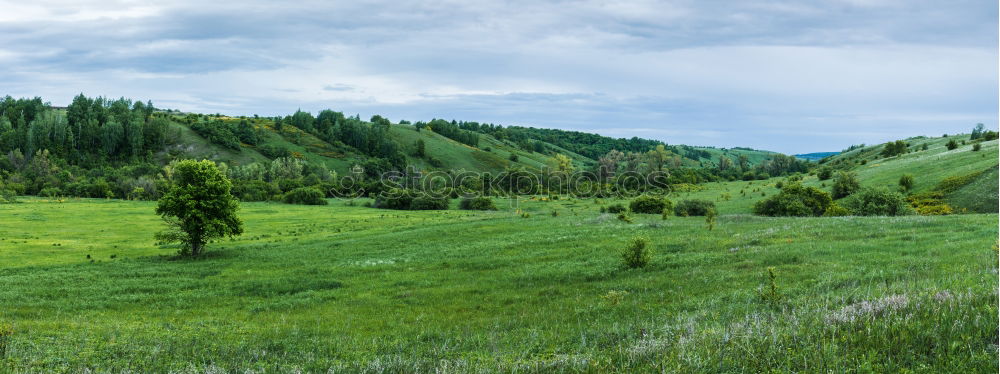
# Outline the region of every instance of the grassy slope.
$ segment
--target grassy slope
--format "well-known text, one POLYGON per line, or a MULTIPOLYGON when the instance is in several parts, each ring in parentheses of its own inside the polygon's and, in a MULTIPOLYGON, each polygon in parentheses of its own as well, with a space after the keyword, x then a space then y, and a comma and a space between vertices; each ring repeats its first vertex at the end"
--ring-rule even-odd
POLYGON ((972 142, 949 151, 944 145, 951 139, 959 141, 968 139, 968 134, 947 137, 909 139, 910 149, 917 151, 890 158, 883 158, 877 154, 882 150, 882 145, 871 146, 845 153, 834 157, 831 161, 842 159, 848 161, 868 160, 866 165, 857 165, 853 168, 865 185, 879 185, 895 188, 902 174, 912 174, 915 178, 914 192, 922 192, 930 190, 946 177, 964 175, 988 169, 998 164, 998 140, 982 142, 982 151, 972 152, 972 142), (925 142, 930 147, 925 151, 918 150, 925 142))
POLYGON ((727 149, 723 150, 718 148, 704 147, 693 147, 697 149, 708 151, 712 156, 707 159, 703 158, 699 161, 706 162, 710 162, 717 164, 720 156, 724 156, 729 158, 733 161, 733 165, 738 165, 738 155, 746 155, 751 165, 756 165, 776 154, 774 152, 753 150, 737 149, 727 149))
POLYGON ((998 204, 1000 204, 1000 196, 998 196, 998 179, 1000 179, 1000 175, 998 175, 998 169, 995 165, 989 172, 984 173, 971 182, 967 185, 948 195, 946 199, 949 205, 956 207, 962 207, 967 209, 971 212, 984 213, 997 212, 998 204))
MULTIPOLYGON (((898 180, 904 173, 915 176, 914 192, 929 191, 945 178, 964 175, 981 171, 988 171, 967 186, 947 196, 946 200, 954 207, 982 213, 996 212, 998 192, 1000 188, 997 183, 998 145, 996 140, 982 143, 982 151, 973 152, 971 143, 948 152, 944 144, 950 139, 968 139, 968 135, 957 135, 950 138, 933 138, 911 139, 911 149, 918 149, 925 142, 930 148, 926 151, 917 151, 891 158, 883 158, 877 154, 881 151, 881 145, 867 147, 836 156, 829 161, 842 160, 850 165, 848 169, 857 173, 864 186, 884 186, 894 189, 898 188, 898 180), (863 159, 869 161, 864 165, 859 164, 863 159)), ((714 201, 721 214, 750 214, 754 203, 780 192, 774 185, 785 178, 773 178, 763 181, 740 181, 709 183, 694 187, 693 191, 678 190, 671 194, 672 200, 701 199, 714 201)), ((832 180, 821 181, 815 176, 805 176, 802 184, 831 191, 832 180)))
POLYGON ((330 367, 372 372, 569 371, 838 371, 853 368, 863 371, 996 372, 997 300, 996 215, 881 218, 768 218, 722 215, 714 232, 706 231, 703 219, 635 215, 636 223, 626 224, 598 212, 594 200, 520 201, 518 206, 532 217, 515 216, 511 204, 500 202, 501 212, 398 212, 334 204, 316 207, 258 203, 244 204, 245 236, 211 245, 207 258, 177 261, 169 256, 175 249, 154 247, 150 234, 160 226, 151 203, 84 199, 60 203, 30 198, 26 203, 0 206, 0 320, 15 325, 5 361, 16 369, 77 372, 87 367, 110 371, 233 370, 255 369, 325 371, 330 367), (644 270, 621 270, 615 251, 634 235, 650 236, 655 253, 652 264, 644 270), (757 290, 767 286, 766 267, 775 267, 780 302, 760 301, 757 290))
MULTIPOLYGON (((539 169, 549 164, 552 156, 534 152, 526 151, 512 143, 501 141, 487 134, 480 134, 480 147, 472 147, 429 131, 417 132, 412 125, 392 124, 389 136, 401 145, 409 164, 424 170, 437 169, 441 170, 462 169, 473 171, 501 171, 506 167, 519 166, 531 169, 539 169), (432 157, 441 162, 442 166, 437 168, 431 166, 428 159, 414 157, 416 139, 424 140, 427 157, 432 157), (510 154, 518 155, 518 162, 510 162, 510 154)), ((267 145, 284 147, 300 154, 306 160, 323 164, 340 173, 346 173, 353 165, 363 163, 367 157, 342 144, 331 144, 288 125, 281 131, 274 130, 269 119, 252 120, 267 130, 260 146, 267 145)), ((267 159, 248 145, 240 152, 234 152, 211 144, 183 125, 174 122, 174 127, 180 128, 183 134, 181 141, 187 150, 189 157, 210 159, 238 165, 267 159)), ((746 155, 752 165, 771 157, 772 152, 702 147, 693 148, 708 151, 712 156, 696 161, 685 159, 685 166, 699 166, 699 161, 711 166, 723 155, 735 161, 740 154, 746 155)), ((578 169, 587 169, 597 161, 546 142, 547 147, 571 158, 578 169)), ((236 118, 222 118, 228 121, 240 121, 236 118)))
MULTIPOLYGON (((177 145, 171 148, 175 151, 179 150, 182 151, 186 158, 201 159, 209 159, 215 161, 223 161, 233 165, 241 165, 256 162, 266 161, 269 159, 250 148, 244 147, 238 152, 211 143, 196 133, 188 127, 178 123, 171 123, 170 131, 178 131, 180 135, 177 145)), ((161 160, 166 161, 165 155, 161 155, 161 160)))

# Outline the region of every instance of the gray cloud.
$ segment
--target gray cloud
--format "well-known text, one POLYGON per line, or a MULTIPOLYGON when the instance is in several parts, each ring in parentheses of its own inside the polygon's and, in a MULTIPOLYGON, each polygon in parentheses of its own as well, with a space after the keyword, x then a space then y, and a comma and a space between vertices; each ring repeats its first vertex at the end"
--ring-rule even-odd
POLYGON ((125 1, 104 1, 68 6, 60 2, 0 2, 7 15, 0 15, 0 77, 6 95, 42 96, 56 104, 65 104, 76 94, 128 96, 186 110, 265 115, 328 108, 366 115, 377 114, 413 120, 437 117, 598 132, 612 136, 644 136, 675 143, 764 148, 787 152, 835 150, 860 142, 873 143, 911 135, 964 131, 978 121, 997 126, 997 3, 980 1, 896 1, 892 0, 798 1, 499 1, 385 1, 277 3, 251 0, 231 3, 182 1, 154 5, 125 1))

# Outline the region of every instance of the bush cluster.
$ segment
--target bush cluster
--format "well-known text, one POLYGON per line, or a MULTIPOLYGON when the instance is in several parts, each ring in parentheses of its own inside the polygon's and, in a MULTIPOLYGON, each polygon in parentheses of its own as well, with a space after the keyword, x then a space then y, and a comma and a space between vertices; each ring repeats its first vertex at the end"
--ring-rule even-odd
POLYGON ((411 201, 409 209, 412 210, 447 210, 449 206, 449 199, 446 197, 436 197, 427 195, 429 196, 420 196, 416 197, 411 201))
POLYGON ((622 204, 615 204, 608 206, 606 209, 602 207, 602 211, 607 211, 605 212, 615 214, 627 212, 627 208, 622 204))
POLYGON ((759 215, 774 216, 820 216, 826 213, 832 202, 832 199, 829 194, 815 187, 805 187, 798 183, 789 183, 776 195, 760 201, 753 206, 754 213, 759 215))
POLYGON ((820 168, 817 174, 818 179, 822 181, 830 179, 832 177, 833 171, 831 168, 827 167, 822 167, 824 168, 820 168))
POLYGON ((630 203, 629 207, 631 211, 635 213, 654 214, 660 214, 667 210, 673 210, 673 204, 670 200, 663 198, 648 195, 644 195, 637 198, 630 203))
POLYGON ((477 197, 468 197, 461 200, 459 204, 459 208, 463 210, 498 210, 491 198, 483 196, 479 196, 477 197))
POLYGON ((862 216, 896 216, 914 214, 913 210, 903 195, 884 187, 864 187, 843 202, 844 206, 855 215, 862 216))
POLYGON ((677 203, 674 209, 674 214, 681 217, 692 216, 706 216, 710 210, 715 210, 715 205, 713 202, 706 200, 693 199, 691 200, 683 200, 677 203))
POLYGON ((377 195, 373 207, 384 209, 409 210, 447 210, 449 201, 447 196, 431 196, 418 191, 407 189, 394 188, 377 195))
POLYGON ((322 191, 314 187, 301 187, 292 190, 283 196, 283 202, 290 204, 313 205, 326 205, 328 202, 324 199, 325 195, 322 191))

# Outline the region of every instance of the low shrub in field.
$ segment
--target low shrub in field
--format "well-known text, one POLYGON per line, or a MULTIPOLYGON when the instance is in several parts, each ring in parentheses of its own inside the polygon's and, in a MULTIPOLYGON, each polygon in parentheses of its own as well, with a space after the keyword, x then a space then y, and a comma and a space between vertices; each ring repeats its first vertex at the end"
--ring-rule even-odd
POLYGON ((674 208, 675 215, 683 217, 692 216, 704 216, 708 214, 709 210, 715 210, 716 208, 713 202, 706 200, 691 199, 693 200, 683 200, 677 203, 674 208))
POLYGON ((914 214, 913 210, 903 195, 897 192, 888 189, 884 187, 866 187, 857 192, 843 202, 844 206, 854 215, 863 216, 896 216, 914 214))
POLYGON ((313 205, 325 205, 328 203, 324 198, 325 196, 323 192, 318 189, 311 187, 300 187, 302 188, 297 188, 287 193, 283 197, 283 202, 290 204, 313 205))
POLYGON ((946 143, 946 147, 948 150, 952 150, 956 149, 959 145, 958 144, 954 139, 950 140, 946 143))
POLYGON ((664 210, 673 208, 673 205, 671 201, 664 198, 645 195, 637 198, 630 203, 629 207, 631 211, 635 213, 652 214, 661 214, 664 210))
POLYGON ((242 181, 233 184, 232 194, 242 201, 266 201, 270 200, 281 193, 280 189, 273 184, 259 180, 252 180, 250 181, 242 181))
POLYGON ((715 209, 713 208, 708 211, 705 216, 706 218, 706 224, 709 231, 712 231, 714 228, 716 223, 716 219, 717 215, 715 209))
POLYGON ((766 199, 760 201, 753 205, 753 214, 769 216, 820 216, 824 214, 831 205, 832 200, 829 194, 815 187, 805 187, 798 183, 790 183, 783 188, 778 194, 766 199))
POLYGON ((620 204, 613 204, 615 205, 611 205, 606 208, 606 212, 615 214, 620 213, 626 212, 628 210, 627 209, 624 205, 620 204))
POLYGON ((767 285, 758 290, 758 295, 761 301, 771 305, 775 306, 782 301, 782 296, 778 291, 776 283, 776 276, 774 267, 767 267, 767 285))
POLYGON ((652 260, 652 252, 649 246, 649 240, 644 237, 635 237, 629 241, 625 247, 620 252, 623 264, 628 268, 638 268, 645 267, 652 260))
POLYGON ((409 210, 412 200, 416 197, 414 191, 410 190, 394 188, 377 195, 373 206, 376 208, 402 210, 409 210))
POLYGON ((628 214, 627 211, 621 211, 617 216, 618 219, 626 223, 631 223, 633 222, 631 218, 628 214))
POLYGON ((459 204, 459 208, 463 210, 497 210, 497 208, 492 200, 488 197, 482 196, 472 197, 462 199, 459 204))
POLYGON ((449 205, 449 201, 447 197, 419 196, 413 199, 409 208, 411 210, 447 210, 449 205))
POLYGON ((44 188, 38 192, 38 195, 43 197, 47 197, 49 198, 61 196, 63 195, 62 191, 57 187, 47 187, 49 188, 44 188))
POLYGON ((16 195, 13 190, 5 189, 0 187, 0 203, 13 203, 17 202, 16 195))

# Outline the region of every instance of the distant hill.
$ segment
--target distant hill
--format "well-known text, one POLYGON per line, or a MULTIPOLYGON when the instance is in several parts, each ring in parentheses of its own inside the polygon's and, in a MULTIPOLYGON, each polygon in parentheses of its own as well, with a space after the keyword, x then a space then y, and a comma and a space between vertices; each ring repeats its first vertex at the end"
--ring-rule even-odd
MULTIPOLYGON (((588 169, 597 164, 598 158, 611 149, 627 152, 646 152, 658 145, 664 145, 671 154, 679 157, 683 166, 698 168, 717 166, 721 157, 729 158, 734 166, 742 156, 753 167, 779 153, 740 147, 727 149, 723 148, 667 144, 656 140, 613 138, 595 134, 563 130, 508 127, 499 133, 494 126, 488 131, 470 130, 467 122, 457 122, 458 131, 474 133, 478 136, 476 146, 457 141, 453 133, 445 133, 423 123, 389 123, 386 136, 399 145, 407 164, 422 170, 463 170, 486 172, 501 171, 509 167, 520 167, 538 170, 548 164, 557 153, 570 158, 578 169, 588 169), (424 155, 418 155, 417 143, 423 143, 424 155)), ((279 129, 272 118, 233 117, 184 113, 172 113, 166 116, 171 119, 171 126, 180 132, 179 146, 188 157, 205 158, 237 165, 272 158, 265 155, 267 149, 285 149, 310 162, 322 164, 339 173, 347 173, 352 166, 374 158, 351 146, 338 141, 323 140, 314 134, 300 129, 285 119, 279 129), (240 144, 239 151, 221 147, 191 130, 191 123, 214 121, 234 124, 246 121, 259 135, 259 144, 240 144)), ((370 125, 366 120, 359 122, 370 125)))
POLYGON ((815 153, 798 154, 794 155, 794 157, 806 160, 813 161, 817 161, 827 157, 833 156, 838 154, 841 152, 813 152, 815 153))

